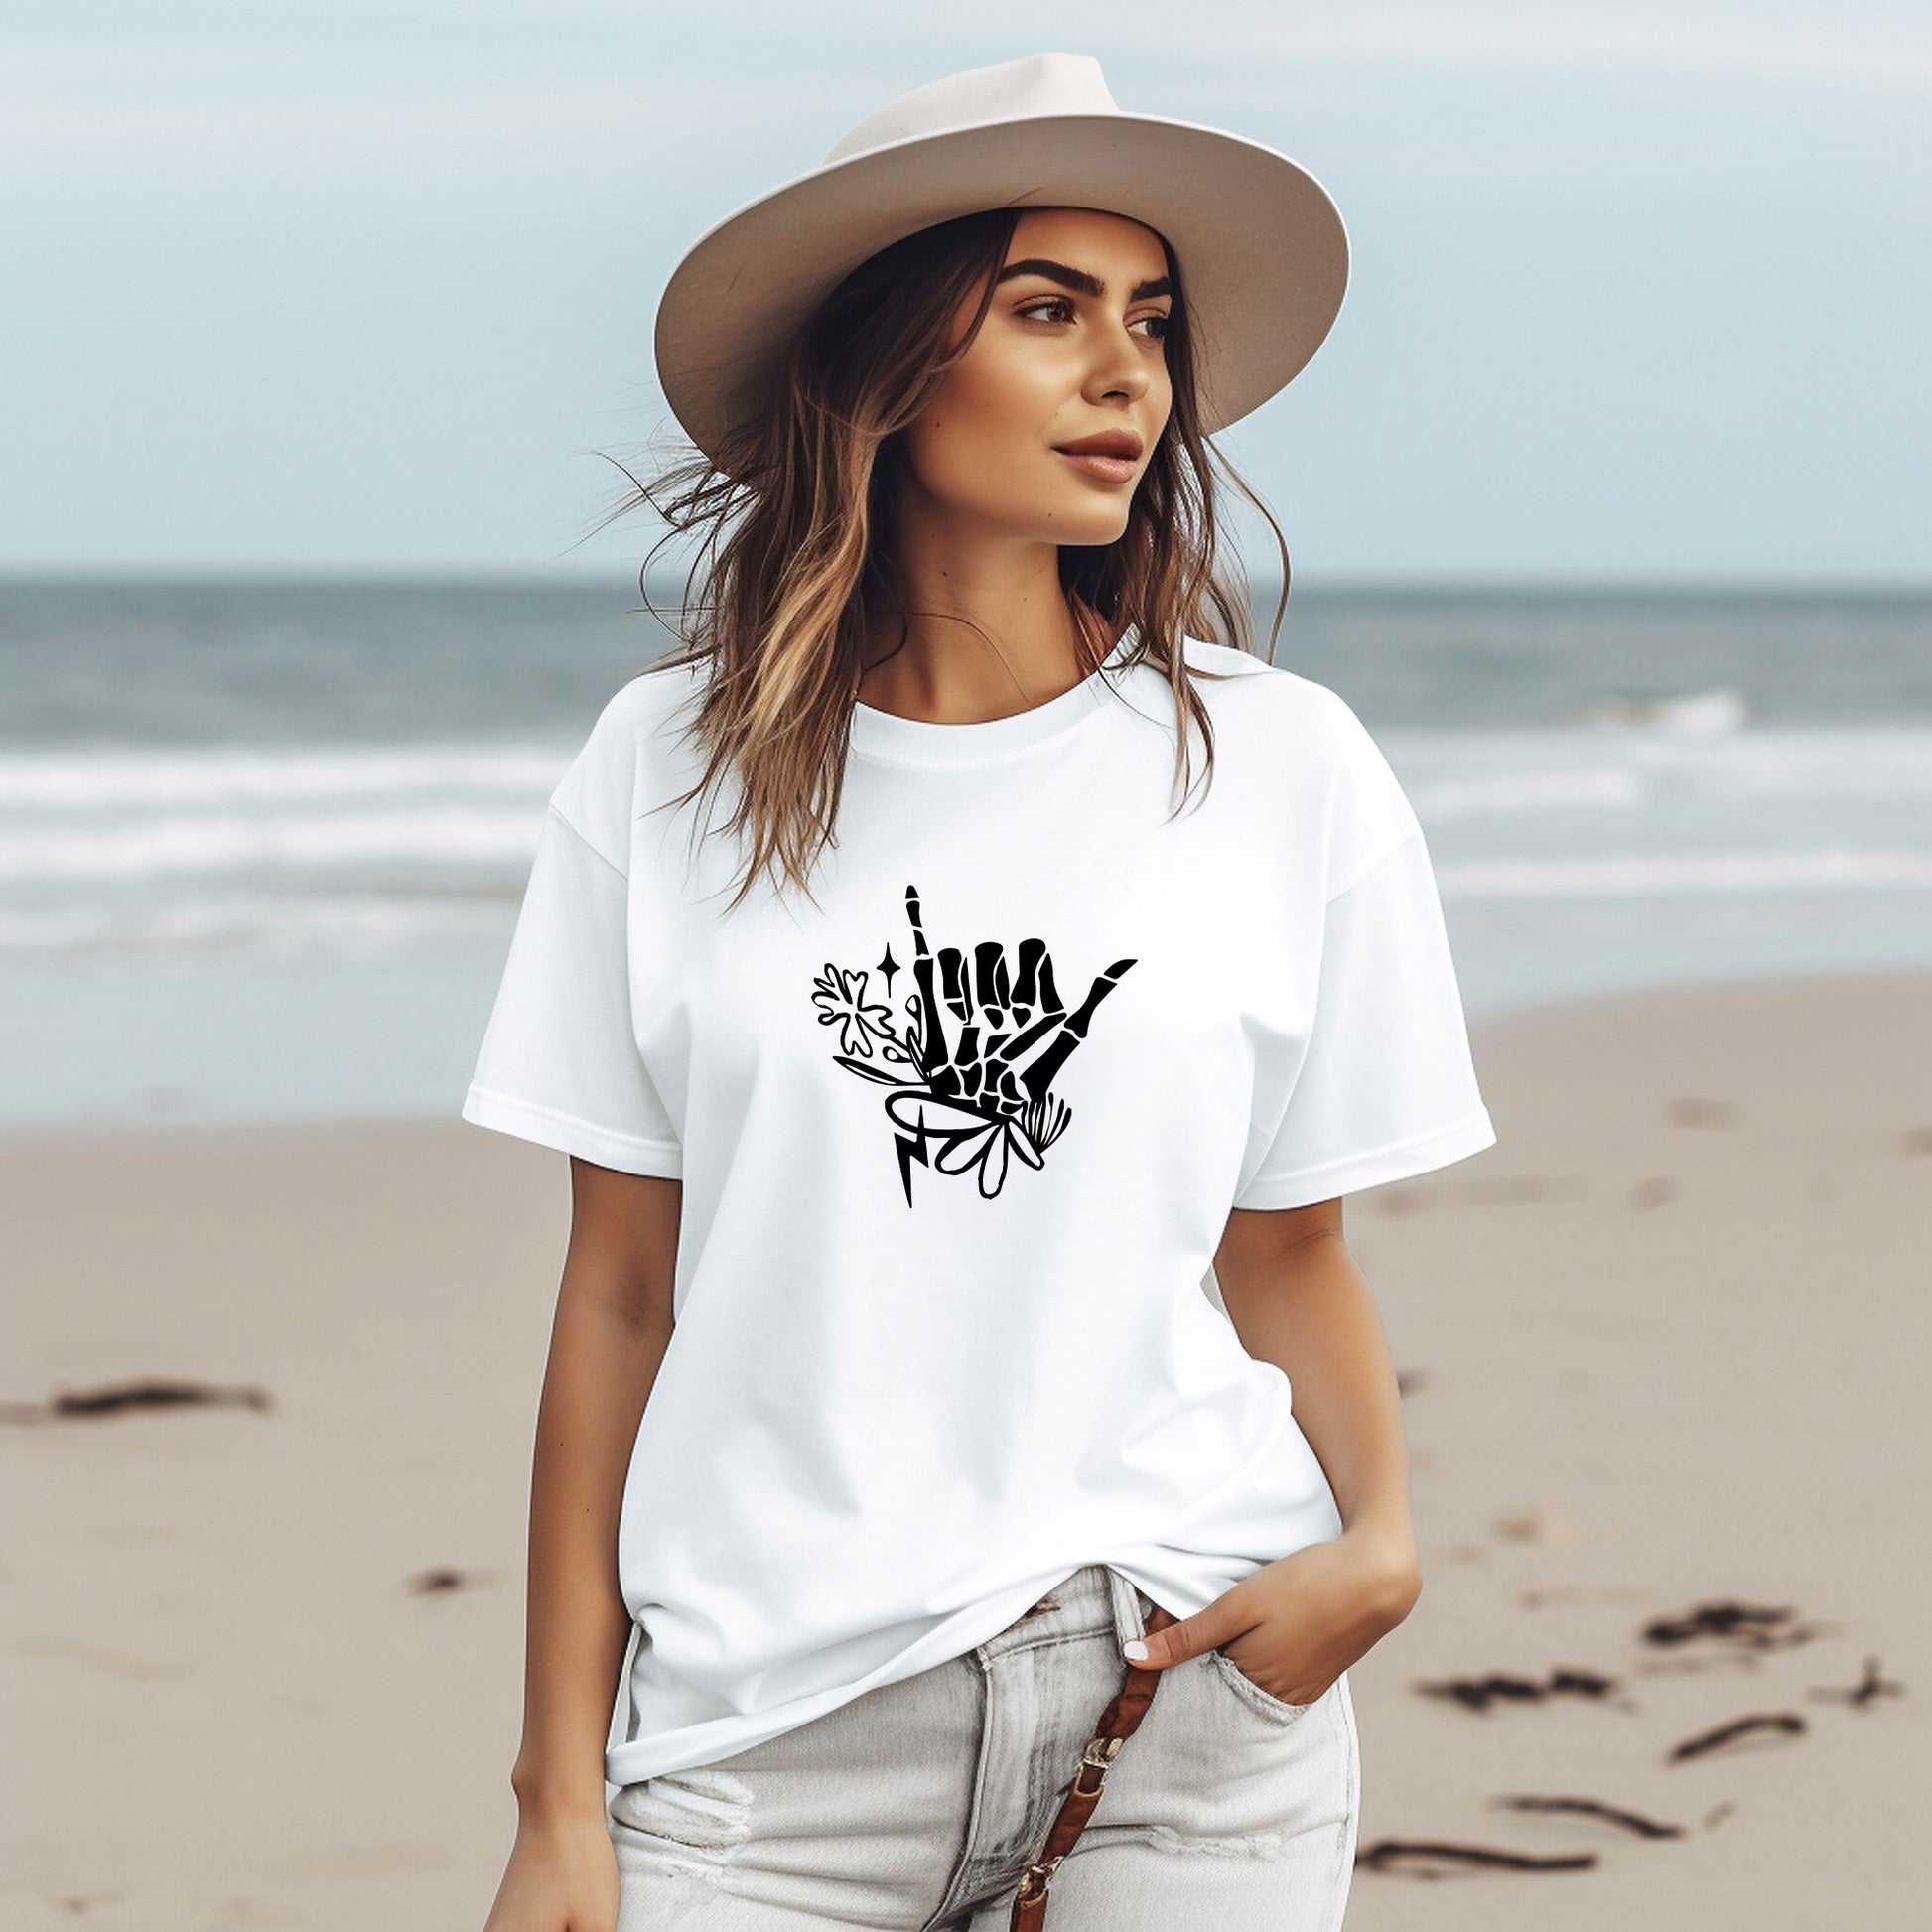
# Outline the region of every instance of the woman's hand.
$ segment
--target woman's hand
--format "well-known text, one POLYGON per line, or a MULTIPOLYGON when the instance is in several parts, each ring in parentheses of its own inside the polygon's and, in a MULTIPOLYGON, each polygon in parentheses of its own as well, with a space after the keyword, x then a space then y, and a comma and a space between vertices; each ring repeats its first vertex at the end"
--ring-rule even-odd
POLYGON ((560 1815, 524 1816, 518 1828, 511 1856, 483 1932, 615 1932, 619 1905, 619 1880, 616 1856, 604 1815, 598 1811, 574 1811, 560 1815))
POLYGON ((1420 1595, 1421 1580, 1412 1542, 1360 1530, 1303 1548, 1260 1568, 1195 1613, 1144 1638, 1147 1665, 1162 1668, 1219 1647, 1240 1672, 1277 1699, 1293 1704, 1311 1704, 1378 1641, 1405 1618, 1420 1595))

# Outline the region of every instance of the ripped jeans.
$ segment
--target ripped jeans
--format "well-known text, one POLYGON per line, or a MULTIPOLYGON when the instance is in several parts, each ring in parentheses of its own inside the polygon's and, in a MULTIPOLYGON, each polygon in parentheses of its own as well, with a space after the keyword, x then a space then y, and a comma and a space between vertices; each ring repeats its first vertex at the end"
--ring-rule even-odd
MULTIPOLYGON (((608 1819, 621 1880, 618 1932, 824 1932, 831 1926, 913 1932, 1006 1932, 1022 1867, 1038 1853, 1085 1745, 1126 1671, 1119 1644, 1142 1631, 1148 1599, 1109 1566, 1086 1565, 997 1636, 955 1659, 868 1692, 809 1722, 707 1766, 659 1774, 618 1790, 608 1819)), ((1346 1673, 1315 1703, 1290 1706, 1262 1690, 1217 1649, 1166 1669, 1144 1720, 1111 1765, 1096 1809, 1049 1884, 1045 1924, 1053 1932, 1332 1932, 1343 1923, 1354 1859, 1360 1787, 1357 1736, 1346 1673)))

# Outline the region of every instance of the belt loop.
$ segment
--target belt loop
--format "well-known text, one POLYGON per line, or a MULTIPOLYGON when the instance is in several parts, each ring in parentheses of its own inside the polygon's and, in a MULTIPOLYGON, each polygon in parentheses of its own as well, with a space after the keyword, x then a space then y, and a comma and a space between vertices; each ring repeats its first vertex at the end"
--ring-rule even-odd
POLYGON ((1146 1633, 1146 1613, 1152 1606, 1151 1601, 1119 1571, 1107 1565, 1107 1573, 1110 1583, 1116 1635, 1121 1644, 1146 1633))

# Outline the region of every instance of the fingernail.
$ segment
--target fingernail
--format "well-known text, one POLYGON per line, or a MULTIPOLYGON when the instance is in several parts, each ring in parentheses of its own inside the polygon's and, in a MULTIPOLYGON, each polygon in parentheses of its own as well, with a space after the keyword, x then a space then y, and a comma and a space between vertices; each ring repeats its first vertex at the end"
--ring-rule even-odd
POLYGON ((1145 1643, 1137 1639, 1128 1641, 1123 1646, 1124 1654, 1129 1660, 1138 1663, 1147 1661, 1148 1651, 1145 1643))

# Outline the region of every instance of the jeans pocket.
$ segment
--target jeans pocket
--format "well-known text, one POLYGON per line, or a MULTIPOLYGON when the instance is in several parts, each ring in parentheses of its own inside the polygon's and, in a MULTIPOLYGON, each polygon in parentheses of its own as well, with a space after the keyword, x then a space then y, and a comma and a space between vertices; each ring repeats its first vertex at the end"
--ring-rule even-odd
POLYGON ((611 1800, 607 1811, 612 1823, 647 1838, 662 1841, 707 1858, 722 1858, 749 1835, 752 1791, 745 1781, 729 1772, 707 1766, 657 1775, 621 1787, 611 1800))
POLYGON ((1252 1709, 1279 1725, 1289 1725, 1315 1707, 1312 1703, 1301 1704, 1290 1703, 1275 1696, 1245 1674, 1218 1646, 1208 1653, 1221 1679, 1252 1709))

